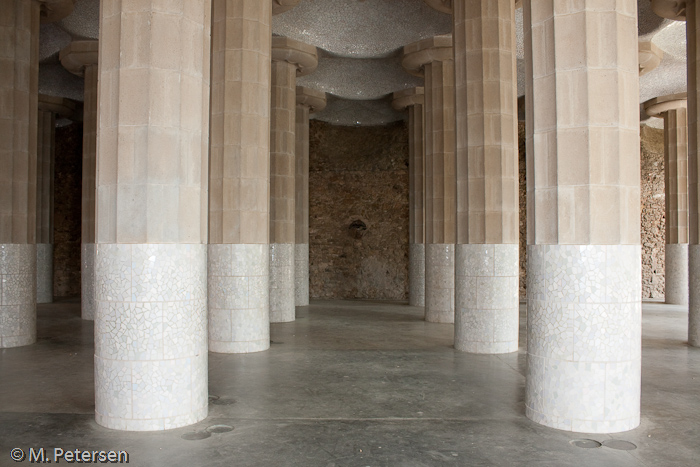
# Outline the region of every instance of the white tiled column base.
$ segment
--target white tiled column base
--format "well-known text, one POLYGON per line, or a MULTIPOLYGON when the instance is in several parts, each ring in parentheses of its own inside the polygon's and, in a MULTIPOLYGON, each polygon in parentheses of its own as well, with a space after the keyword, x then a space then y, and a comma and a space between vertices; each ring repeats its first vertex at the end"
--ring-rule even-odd
POLYGON ((528 338, 528 365, 526 387, 526 415, 535 422, 562 430, 591 433, 610 433, 631 430, 640 424, 641 354, 641 246, 634 245, 529 245, 528 250, 528 338))
POLYGON ((95 266, 95 255, 96 245, 93 243, 82 243, 81 248, 81 318, 87 320, 94 320, 96 311, 95 266))
POLYGON ((97 423, 108 428, 132 431, 164 430, 196 423, 206 417, 208 404, 207 317, 207 246, 199 244, 96 244, 95 266, 97 311, 95 318, 95 390, 97 423))
POLYGON ((688 305, 688 296, 689 292, 688 285, 688 244, 667 244, 665 247, 665 301, 667 304, 688 305))
POLYGON ((689 276, 689 316, 688 339, 690 345, 696 347, 700 347, 700 245, 690 244, 688 248, 689 276))
POLYGON ((51 303, 53 300, 53 244, 36 244, 37 270, 37 286, 36 291, 37 295, 36 299, 37 303, 51 303))
POLYGON ((268 350, 270 345, 269 296, 269 248, 267 244, 209 244, 208 252, 209 351, 224 353, 247 353, 268 350))
POLYGON ((425 321, 439 323, 454 323, 454 258, 455 244, 426 244, 425 249, 425 321))
POLYGON ((295 305, 294 256, 295 244, 276 244, 269 244, 270 264, 270 282, 269 286, 270 294, 270 323, 276 323, 291 322, 295 320, 295 305))
POLYGON ((295 306, 305 306, 309 305, 309 244, 295 244, 295 254, 294 258, 295 264, 295 306))
POLYGON ((414 306, 425 306, 425 245, 411 243, 409 246, 409 305, 414 306))
POLYGON ((36 339, 36 244, 0 244, 0 348, 8 348, 34 344, 36 339))
POLYGON ((456 290, 455 313, 455 348, 462 351, 486 354, 497 354, 518 351, 519 317, 519 248, 517 244, 457 244, 455 254, 455 286, 456 290))

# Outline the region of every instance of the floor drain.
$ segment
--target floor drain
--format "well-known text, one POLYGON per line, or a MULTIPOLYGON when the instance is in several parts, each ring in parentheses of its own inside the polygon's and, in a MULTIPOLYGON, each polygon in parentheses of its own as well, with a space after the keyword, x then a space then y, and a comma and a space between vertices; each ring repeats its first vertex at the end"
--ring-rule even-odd
POLYGON ((622 440, 617 440, 613 439, 611 440, 607 440, 603 442, 603 446, 613 449, 620 450, 629 451, 637 449, 636 445, 630 442, 622 440))
POLYGON ((227 425, 212 425, 207 428, 206 431, 210 433, 224 433, 228 432, 233 431, 234 427, 227 425))
POLYGON ((212 405, 227 406, 233 405, 236 403, 236 399, 219 398, 214 399, 210 399, 209 403, 212 405))
POLYGON ((571 440, 570 443, 580 448, 589 449, 599 448, 603 445, 599 442, 594 440, 588 439, 574 439, 576 440, 571 440))
POLYGON ((202 440, 210 437, 211 433, 207 431, 194 431, 196 432, 191 432, 183 434, 181 438, 185 440, 202 440))

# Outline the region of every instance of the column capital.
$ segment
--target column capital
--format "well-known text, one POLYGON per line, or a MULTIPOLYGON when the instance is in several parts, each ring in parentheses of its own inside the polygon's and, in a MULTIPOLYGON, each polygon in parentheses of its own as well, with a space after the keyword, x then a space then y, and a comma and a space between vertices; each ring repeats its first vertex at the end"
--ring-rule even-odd
MULTIPOLYGON (((438 11, 449 14, 452 14, 453 10, 453 0, 423 0, 427 5, 438 11)), ((522 0, 514 0, 515 8, 522 8, 522 0)))
POLYGON ((300 0, 272 0, 272 14, 277 15, 285 12, 293 8, 298 4, 300 0))
POLYGON ((70 15, 73 11, 76 1, 77 0, 38 0, 40 7, 40 23, 49 23, 59 21, 70 15))
POLYGON ((651 0, 651 7, 655 14, 663 18, 679 21, 686 21, 686 0, 651 0))
POLYGON ((85 40, 81 41, 74 41, 62 49, 59 54, 59 58, 62 65, 70 72, 79 76, 84 76, 85 67, 91 65, 96 65, 98 61, 98 41, 94 40, 85 40))
POLYGON ((308 44, 285 37, 277 36, 272 37, 272 61, 285 61, 297 67, 297 76, 303 76, 312 73, 316 68, 318 64, 318 56, 316 47, 308 44))
POLYGON ((643 104, 646 114, 652 117, 656 117, 663 118, 663 113, 681 108, 687 108, 687 93, 683 92, 659 97, 649 100, 643 104))
POLYGON ((52 112, 56 114, 60 117, 75 120, 77 107, 76 103, 66 98, 46 95, 47 94, 39 94, 38 101, 38 106, 39 110, 52 112))
POLYGON ((437 61, 442 61, 453 60, 453 46, 452 35, 446 35, 436 36, 418 41, 405 46, 403 50, 404 58, 403 56, 402 65, 407 72, 420 77, 424 77, 424 65, 437 61))
POLYGON ((392 107, 398 111, 402 111, 411 106, 424 104, 424 87, 414 87, 393 93, 392 107))
POLYGON ((639 76, 643 76, 656 68, 660 63, 663 57, 663 51, 650 41, 646 42, 639 42, 638 48, 639 60, 639 76))
POLYGON ((296 86, 296 105, 300 105, 308 107, 310 113, 322 111, 327 105, 326 93, 321 91, 316 90, 301 86, 296 86))

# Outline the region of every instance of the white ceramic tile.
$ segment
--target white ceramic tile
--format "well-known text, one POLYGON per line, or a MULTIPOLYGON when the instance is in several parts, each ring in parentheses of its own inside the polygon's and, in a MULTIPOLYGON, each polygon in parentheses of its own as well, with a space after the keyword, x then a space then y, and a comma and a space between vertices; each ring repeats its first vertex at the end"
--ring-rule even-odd
POLYGON ((425 306, 425 244, 409 244, 409 305, 414 306, 425 306))
POLYGON ((83 243, 81 246, 81 315, 83 319, 90 320, 94 320, 96 312, 96 304, 95 259, 96 245, 93 243, 83 243))
POLYGON ((700 347, 700 245, 690 244, 688 249, 689 261, 689 319, 688 338, 689 344, 696 347, 700 347))
POLYGON ((665 302, 669 304, 688 305, 688 244, 667 244, 665 247, 665 302))
POLYGON ((32 344, 36 341, 36 300, 37 296, 36 273, 36 244, 0 244, 0 348, 14 347, 32 344))
POLYGON ((295 313, 294 258, 294 244, 283 244, 270 244, 270 274, 269 293, 270 307, 269 318, 271 323, 293 322, 295 318, 295 313))
POLYGON ((305 306, 309 305, 309 244, 296 244, 294 257, 295 259, 295 269, 294 273, 295 281, 295 306, 305 306))
POLYGON ((454 323, 454 285, 455 281, 454 270, 455 246, 451 244, 425 244, 425 275, 426 279, 425 292, 425 319, 430 322, 449 323, 454 323))

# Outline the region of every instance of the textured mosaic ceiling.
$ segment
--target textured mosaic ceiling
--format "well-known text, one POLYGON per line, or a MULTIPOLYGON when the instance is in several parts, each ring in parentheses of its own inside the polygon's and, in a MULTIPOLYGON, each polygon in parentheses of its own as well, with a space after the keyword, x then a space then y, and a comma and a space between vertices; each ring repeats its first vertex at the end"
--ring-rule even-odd
MULTIPOLYGON (((327 109, 311 117, 341 125, 379 125, 402 119, 405 115, 392 109, 390 96, 392 92, 423 84, 422 80, 406 73, 401 66, 401 50, 403 46, 421 39, 451 32, 451 16, 431 9, 421 0, 302 0, 297 7, 273 18, 273 33, 306 42, 319 48, 320 61, 317 72, 299 79, 299 84, 329 93, 327 109)), ((98 39, 99 0, 77 0, 75 10, 71 15, 55 24, 42 25, 40 41, 40 93, 82 100, 82 79, 63 70, 58 60, 58 51, 74 39, 98 39)), ((659 18, 651 10, 648 0, 638 0, 640 41, 651 41, 665 53, 658 68, 640 78, 640 103, 657 96, 686 91, 685 56, 685 24, 659 18)), ((525 87, 522 10, 517 10, 516 17, 518 72, 518 92, 522 97, 525 87)), ((658 125, 660 119, 650 119, 648 123, 658 125)))

